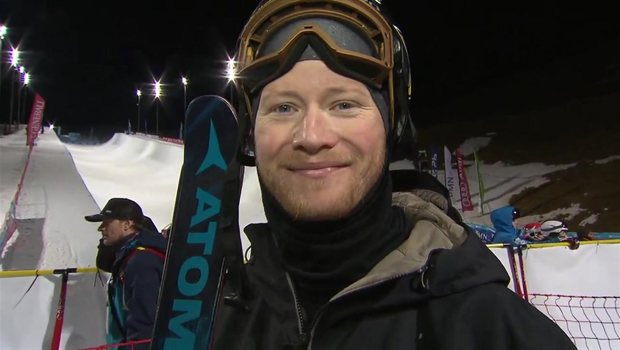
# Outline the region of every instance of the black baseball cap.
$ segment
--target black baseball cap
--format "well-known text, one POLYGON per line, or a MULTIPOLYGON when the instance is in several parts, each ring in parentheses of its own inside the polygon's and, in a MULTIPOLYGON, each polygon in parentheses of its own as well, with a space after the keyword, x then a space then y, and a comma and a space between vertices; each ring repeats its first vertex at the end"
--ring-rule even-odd
POLYGON ((126 220, 131 220, 137 223, 142 223, 144 216, 141 207, 135 202, 126 198, 111 198, 106 204, 100 213, 87 216, 85 216, 85 220, 89 222, 101 222, 107 219, 126 220))

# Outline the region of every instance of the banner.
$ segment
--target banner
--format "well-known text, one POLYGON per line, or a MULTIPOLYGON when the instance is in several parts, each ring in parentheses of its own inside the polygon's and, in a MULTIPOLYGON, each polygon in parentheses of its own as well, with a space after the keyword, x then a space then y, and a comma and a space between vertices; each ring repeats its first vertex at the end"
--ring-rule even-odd
POLYGON ((32 146, 34 145, 34 142, 38 136, 38 134, 41 130, 43 116, 45 105, 45 100, 38 94, 36 94, 35 97, 28 125, 27 145, 32 146))
POLYGON ((431 175, 437 178, 438 174, 438 155, 436 147, 433 144, 431 147, 431 175))
POLYGON ((457 149, 456 153, 457 161, 457 169, 459 181, 459 185, 461 201, 462 209, 463 212, 472 211, 474 210, 473 205, 471 198, 468 181, 466 176, 464 164, 463 156, 457 149))
POLYGON ((484 209, 483 207, 485 195, 485 189, 483 180, 482 175, 480 169, 480 164, 478 156, 476 151, 474 149, 474 155, 476 170, 479 188, 479 212, 480 214, 484 214, 484 209))
POLYGON ((448 190, 450 195, 450 199, 453 200, 454 198, 454 191, 455 183, 452 165, 451 153, 448 148, 444 145, 444 154, 445 172, 444 177, 445 175, 445 186, 448 190))

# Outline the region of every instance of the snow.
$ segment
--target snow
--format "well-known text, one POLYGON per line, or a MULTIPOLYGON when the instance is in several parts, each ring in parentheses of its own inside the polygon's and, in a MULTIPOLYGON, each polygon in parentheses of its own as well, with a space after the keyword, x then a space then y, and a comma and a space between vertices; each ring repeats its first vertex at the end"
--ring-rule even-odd
POLYGON ((581 221, 579 225, 582 226, 595 223, 597 221, 599 214, 593 214, 581 221))
MULTIPOLYGON (((544 176, 553 172, 567 169, 576 165, 577 163, 561 165, 549 165, 542 163, 531 163, 520 165, 511 165, 500 161, 493 164, 480 164, 480 170, 485 188, 484 215, 480 215, 477 208, 480 198, 479 184, 474 162, 465 160, 466 174, 468 179, 471 196, 476 208, 473 212, 462 213, 466 221, 487 225, 491 225, 489 214, 492 210, 508 205, 511 196, 527 188, 537 187, 549 181, 544 176)), ((472 155, 475 150, 483 148, 489 144, 494 133, 490 133, 483 137, 474 137, 466 140, 458 149, 464 156, 472 155)), ((524 223, 530 220, 550 219, 562 215, 574 216, 583 211, 577 204, 569 208, 562 208, 541 216, 521 218, 524 223)), ((394 170, 415 168, 414 164, 406 159, 390 164, 390 169, 394 170)), ((461 207, 460 192, 457 186, 454 192, 453 204, 459 211, 461 207)), ((443 183, 445 182, 445 174, 443 166, 439 166, 437 178, 443 183)), ((453 164, 454 177, 458 178, 455 162, 453 164)), ((443 157, 441 152, 439 164, 443 164, 443 157)), ((453 162, 457 161, 453 156, 453 162)))
MULTIPOLYGON (((146 136, 119 134, 115 134, 111 140, 100 146, 65 145, 72 156, 78 170, 98 205, 102 208, 111 197, 126 197, 135 200, 142 208, 144 213, 151 218, 160 230, 172 221, 178 183, 183 160, 183 146, 154 139, 146 136)), ((252 223, 265 221, 256 169, 252 167, 246 167, 240 205, 240 228, 252 223)), ((249 247, 249 241, 243 234, 242 243, 244 250, 249 247)))
POLYGON ((25 177, 19 204, 17 208, 17 220, 41 220, 44 229, 41 233, 33 232, 28 233, 44 235, 41 239, 45 242, 42 252, 31 251, 30 246, 19 249, 24 253, 26 249, 35 256, 41 255, 39 264, 30 268, 46 269, 93 266, 97 243, 99 237, 95 227, 83 219, 84 216, 98 212, 97 206, 81 179, 73 163, 69 153, 54 133, 49 131, 40 135, 31 157, 30 164, 25 177))
MULTIPOLYGON (((66 148, 52 131, 46 130, 45 134, 40 134, 32 153, 17 208, 17 229, 3 252, 2 270, 58 269, 93 266, 99 237, 94 225, 86 222, 83 217, 98 211, 98 207, 83 183, 66 148)), ((31 348, 49 348, 53 328, 61 281, 61 276, 40 276, 33 282, 34 277, 10 278, 0 278, 0 306, 4 315, 0 320, 0 348, 22 349, 31 348), (24 327, 32 334, 24 337, 24 327)), ((68 333, 62 340, 61 347, 75 349, 102 344, 105 340, 106 291, 102 283, 95 285, 95 274, 71 274, 68 282, 63 333, 68 333)), ((2 168, 8 167, 3 159, 2 168)), ((15 169, 21 164, 13 164, 15 169)))
MULTIPOLYGON (((113 138, 105 144, 98 146, 66 145, 83 180, 96 202, 99 208, 103 207, 110 198, 117 197, 125 197, 136 201, 142 208, 144 213, 152 219, 157 227, 161 229, 172 221, 175 200, 178 181, 183 160, 183 146, 164 142, 144 137, 129 136, 124 134, 116 134, 113 138)), ((93 213, 100 211, 96 209, 93 213)))
POLYGON ((488 145, 491 141, 491 137, 475 137, 466 140, 462 145, 458 147, 458 149, 464 157, 471 155, 476 151, 488 145))
POLYGON ((414 163, 410 161, 405 159, 406 160, 401 160, 390 164, 390 170, 404 170, 415 169, 415 165, 414 163))
MULTIPOLYGON (((571 203, 571 206, 567 208, 559 208, 550 212, 540 215, 523 216, 518 220, 523 224, 531 222, 543 222, 543 221, 561 218, 563 220, 572 220, 576 216, 586 210, 581 208, 579 203, 571 203)), ((589 218, 596 220, 596 216, 592 216, 589 218)))
MULTIPOLYGON (((485 188, 485 196, 484 209, 485 215, 480 215, 477 210, 464 213, 464 218, 472 222, 488 225, 491 224, 489 214, 492 210, 508 205, 511 196, 518 193, 527 188, 537 187, 549 181, 543 176, 556 171, 567 169, 576 165, 576 163, 561 165, 549 165, 542 163, 529 163, 521 165, 509 165, 502 162, 497 162, 493 164, 480 164, 480 170, 483 180, 485 188)), ((466 170, 472 200, 477 208, 480 199, 480 194, 478 180, 475 167, 472 163, 466 170)), ((460 209, 461 205, 460 200, 460 191, 455 191, 453 201, 456 208, 460 209)), ((561 211, 564 214, 577 215, 580 209, 576 208, 568 208, 561 211)), ((438 171, 438 179, 443 182, 444 180, 444 170, 438 171)), ((547 217, 558 214, 554 212, 544 216, 547 217)), ((457 177, 456 168, 454 172, 457 177)), ((471 141, 470 145, 475 143, 471 141)))
POLYGON ((620 160, 620 156, 611 156, 603 159, 597 160, 594 161, 595 164, 605 164, 616 160, 620 160))
POLYGON ((9 210, 10 204, 14 197, 21 174, 26 162, 28 150, 26 143, 26 135, 24 131, 18 131, 16 133, 0 137, 0 214, 1 220, 4 220, 4 214, 9 210))

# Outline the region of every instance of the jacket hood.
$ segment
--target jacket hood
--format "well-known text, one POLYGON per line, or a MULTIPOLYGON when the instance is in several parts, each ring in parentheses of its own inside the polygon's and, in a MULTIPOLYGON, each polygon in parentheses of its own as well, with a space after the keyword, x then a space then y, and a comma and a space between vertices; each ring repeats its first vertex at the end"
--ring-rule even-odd
POLYGON ((162 252, 166 252, 168 243, 168 240, 164 238, 162 234, 144 230, 138 233, 137 241, 137 245, 147 248, 151 248, 162 252))
POLYGON ((429 270, 428 282, 430 291, 432 295, 443 296, 463 291, 486 284, 493 283, 498 283, 506 286, 510 283, 510 279, 504 267, 492 251, 490 251, 474 232, 470 228, 466 228, 467 236, 465 241, 462 245, 455 249, 444 250, 437 254, 431 262, 434 269, 429 270))
POLYGON ((514 231, 513 223, 512 214, 515 208, 511 206, 506 206, 497 209, 491 212, 490 217, 492 223, 496 230, 497 231, 514 231))
POLYGON ((491 212, 490 217, 492 223, 495 229, 496 233, 495 232, 494 242, 501 243, 507 243, 512 241, 518 235, 518 231, 513 225, 513 219, 512 214, 515 208, 511 206, 506 206, 497 209, 491 212))
POLYGON ((417 272, 423 272, 422 285, 431 295, 440 296, 456 293, 487 283, 500 283, 505 285, 509 284, 509 278, 502 264, 492 252, 486 247, 475 233, 464 224, 455 222, 439 207, 411 193, 394 193, 394 203, 402 207, 415 224, 408 239, 396 250, 389 254, 363 278, 339 293, 336 297, 352 291, 392 279, 397 276, 413 275, 417 272))
POLYGON ((114 266, 123 261, 126 256, 137 247, 140 246, 145 248, 149 248, 165 253, 167 249, 167 245, 168 241, 160 234, 149 231, 144 229, 139 232, 133 235, 128 237, 124 244, 117 252, 116 256, 116 260, 114 266))

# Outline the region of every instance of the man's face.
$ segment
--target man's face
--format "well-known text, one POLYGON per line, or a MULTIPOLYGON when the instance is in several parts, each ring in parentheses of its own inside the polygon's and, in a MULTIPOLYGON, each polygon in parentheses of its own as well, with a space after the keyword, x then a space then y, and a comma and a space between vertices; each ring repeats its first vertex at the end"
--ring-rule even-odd
POLYGON ((298 62, 291 71, 266 86, 262 92, 255 122, 255 138, 257 170, 264 184, 289 214, 299 219, 312 221, 333 220, 349 214, 381 176, 386 150, 385 128, 379 111, 366 86, 359 82, 339 75, 328 69, 323 62, 316 60, 298 62))
POLYGON ((98 229, 102 233, 103 239, 103 243, 108 246, 112 246, 122 239, 126 234, 131 226, 131 222, 124 220, 124 221, 113 219, 105 219, 101 224, 98 229))
POLYGON ((513 226, 514 228, 518 228, 518 221, 517 219, 513 219, 512 224, 513 222, 513 226))

